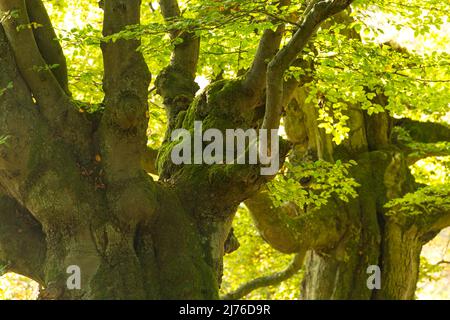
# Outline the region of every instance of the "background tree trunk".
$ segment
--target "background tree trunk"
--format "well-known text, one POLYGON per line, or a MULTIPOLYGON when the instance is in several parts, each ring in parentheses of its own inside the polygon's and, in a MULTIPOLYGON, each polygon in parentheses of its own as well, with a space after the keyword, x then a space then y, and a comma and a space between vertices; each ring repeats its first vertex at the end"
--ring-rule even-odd
MULTIPOLYGON (((294 151, 290 162, 325 160, 330 162, 355 160, 358 164, 350 169, 351 176, 361 185, 357 188, 358 196, 347 203, 333 198, 322 208, 300 208, 290 204, 279 208, 274 208, 267 192, 263 192, 245 201, 256 225, 264 239, 275 248, 285 253, 293 253, 308 250, 304 263, 304 277, 301 288, 301 299, 413 299, 418 279, 420 253, 423 246, 449 224, 440 224, 439 228, 432 226, 438 218, 431 218, 432 222, 424 223, 413 217, 396 218, 385 206, 387 202, 415 191, 418 187, 408 168, 409 153, 397 145, 393 132, 394 122, 406 128, 411 126, 410 122, 394 121, 385 113, 369 116, 356 105, 348 111, 350 131, 348 139, 338 146, 331 141, 332 137, 318 127, 318 107, 305 102, 307 91, 299 89, 286 111, 285 124, 289 140, 294 144, 294 151), (366 273, 371 264, 381 267, 381 289, 368 289, 367 280, 372 273, 366 273)), ((430 124, 416 124, 416 136, 430 124)), ((440 212, 440 218, 447 216, 449 212, 440 212)), ((442 134, 438 139, 446 139, 442 134)), ((379 97, 381 105, 383 97, 379 97)))

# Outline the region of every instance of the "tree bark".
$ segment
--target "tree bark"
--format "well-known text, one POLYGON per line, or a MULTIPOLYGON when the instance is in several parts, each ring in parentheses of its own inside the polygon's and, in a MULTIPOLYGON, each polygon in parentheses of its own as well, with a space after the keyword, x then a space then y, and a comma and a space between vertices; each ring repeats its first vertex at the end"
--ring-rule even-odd
MULTIPOLYGON (((355 160, 358 164, 350 170, 351 175, 361 186, 357 188, 358 196, 347 203, 332 199, 322 208, 299 208, 291 203, 275 209, 266 190, 245 201, 262 237, 274 248, 285 253, 294 253, 303 250, 309 250, 305 257, 304 274, 301 290, 301 299, 413 299, 418 278, 421 248, 444 228, 450 225, 447 212, 441 208, 423 209, 423 216, 405 216, 384 206, 387 202, 415 191, 417 187, 408 167, 407 159, 408 153, 396 145, 391 133, 394 121, 386 114, 368 116, 356 106, 349 108, 350 128, 349 138, 339 147, 318 126, 316 106, 304 102, 307 94, 303 88, 296 92, 293 100, 286 110, 285 123, 288 137, 295 147, 291 160, 295 162, 316 160, 341 161, 355 160), (367 286, 368 266, 377 265, 381 268, 381 288, 373 290, 367 286)), ((423 136, 432 124, 414 123, 415 136, 420 136, 420 127, 424 130, 423 136)), ((399 121, 395 124, 406 127, 407 121, 399 121)), ((441 126, 440 132, 446 133, 446 128, 441 126)))
MULTIPOLYGON (((18 12, 1 23, 0 39, 0 137, 7 136, 7 143, 0 145, 0 262, 5 269, 25 274, 43 285, 40 299, 217 299, 222 273, 222 261, 235 212, 240 203, 246 201, 264 238, 281 251, 298 253, 300 258, 307 249, 307 271, 302 290, 304 298, 410 298, 415 284, 419 247, 449 221, 441 219, 416 231, 400 220, 386 218, 383 206, 388 200, 404 195, 415 187, 407 168, 403 151, 391 143, 389 116, 366 117, 358 107, 351 111, 351 137, 343 146, 337 147, 317 125, 315 106, 304 105, 305 92, 298 92, 293 104, 287 109, 286 126, 297 160, 308 154, 327 161, 356 159, 359 164, 351 173, 360 184, 359 198, 346 203, 333 199, 323 209, 310 211, 290 207, 267 211, 267 195, 262 193, 253 198, 272 177, 260 175, 260 165, 175 165, 169 156, 175 144, 168 139, 174 129, 193 129, 195 121, 202 121, 204 130, 214 128, 224 131, 230 128, 278 128, 283 108, 299 84, 284 81, 284 72, 293 64, 315 31, 324 20, 346 8, 351 0, 312 1, 291 41, 282 50, 278 51, 285 27, 264 31, 252 68, 241 78, 214 82, 198 95, 195 80, 200 41, 193 33, 173 30, 171 38, 181 37, 183 42, 176 45, 169 65, 158 75, 156 86, 163 99, 169 120, 166 139, 157 155, 146 147, 148 92, 151 75, 139 49, 140 39, 118 39, 114 42, 106 41, 109 37, 140 23, 141 0, 104 0, 103 54, 105 99, 95 121, 78 111, 67 87, 67 71, 61 47, 54 39, 54 32, 41 1, 0 0, 0 10, 18 12), (382 277, 388 286, 376 295, 365 287, 366 266, 377 263, 390 272, 382 277), (77 265, 81 272, 81 288, 73 290, 67 286, 67 269, 77 265), (395 277, 394 272, 412 269, 407 282, 395 277), (37 21, 45 26, 34 31, 22 25, 37 21), (406 290, 390 290, 399 283, 406 283, 406 290), (156 183, 148 173, 156 171, 161 178, 156 183)), ((182 15, 175 0, 160 0, 162 12, 168 23, 182 15)), ((292 145, 281 140, 280 163, 285 159, 292 145)), ((298 269, 299 258, 282 278, 298 269)), ((282 0, 279 5, 290 4, 282 0)))

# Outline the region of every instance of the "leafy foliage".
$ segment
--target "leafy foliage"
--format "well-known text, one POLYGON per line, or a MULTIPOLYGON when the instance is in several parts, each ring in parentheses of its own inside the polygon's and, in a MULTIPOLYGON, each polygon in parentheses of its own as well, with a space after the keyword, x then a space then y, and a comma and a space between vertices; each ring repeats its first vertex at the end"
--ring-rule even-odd
POLYGON ((384 206, 388 209, 395 209, 390 211, 387 215, 424 215, 431 214, 437 210, 450 212, 450 184, 445 184, 441 185, 436 185, 424 187, 413 193, 407 193, 404 197, 395 199, 389 202, 384 206))
POLYGON ((320 207, 325 204, 330 197, 335 196, 342 200, 347 202, 350 197, 356 197, 357 193, 355 189, 360 185, 349 175, 349 168, 357 163, 352 161, 345 164, 338 160, 335 164, 324 161, 306 162, 296 165, 290 163, 286 163, 285 173, 276 177, 275 180, 268 185, 275 206, 280 206, 288 202, 294 203, 300 207, 309 206, 320 207))

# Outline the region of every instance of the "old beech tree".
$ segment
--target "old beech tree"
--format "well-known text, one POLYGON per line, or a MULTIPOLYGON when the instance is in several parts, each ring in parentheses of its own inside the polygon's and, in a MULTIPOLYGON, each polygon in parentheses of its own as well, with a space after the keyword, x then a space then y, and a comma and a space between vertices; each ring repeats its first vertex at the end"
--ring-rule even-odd
MULTIPOLYGON (((7 139, 0 146, 0 262, 6 269, 30 277, 42 286, 40 297, 46 299, 219 299, 223 255, 233 249, 232 221, 238 206, 245 201, 263 238, 279 251, 297 254, 287 273, 306 268, 301 293, 305 299, 413 299, 419 268, 419 257, 422 246, 450 223, 450 211, 447 203, 418 203, 413 214, 404 214, 407 202, 384 206, 390 201, 419 189, 407 166, 419 159, 439 152, 418 152, 412 147, 450 139, 450 130, 443 125, 393 118, 388 111, 370 115, 357 103, 346 111, 350 131, 347 139, 338 145, 319 126, 317 105, 306 98, 314 71, 289 79, 284 74, 292 67, 314 69, 301 55, 321 25, 325 30, 334 21, 352 24, 347 12, 352 0, 306 0, 301 10, 284 19, 268 14, 266 18, 277 26, 260 32, 258 49, 250 66, 238 77, 211 82, 199 95, 195 81, 202 38, 190 29, 169 29, 170 37, 176 40, 169 65, 154 76, 157 92, 163 99, 168 121, 165 141, 157 151, 147 148, 148 98, 152 75, 139 49, 139 37, 125 37, 102 42, 104 102, 96 113, 80 112, 79 102, 74 100, 69 90, 66 60, 42 0, 0 0, 0 89, 0 134, 7 139), (357 197, 346 202, 332 197, 324 206, 303 208, 290 204, 274 207, 266 185, 273 177, 261 176, 258 165, 173 165, 170 154, 174 144, 169 138, 172 131, 179 128, 192 130, 194 121, 202 121, 204 129, 251 128, 277 129, 283 117, 288 140, 281 140, 280 164, 289 157, 291 162, 323 160, 329 162, 354 160, 358 163, 349 172, 360 185, 357 197), (368 265, 378 265, 382 270, 382 288, 371 292, 366 285, 368 265), (80 266, 82 290, 67 290, 67 266, 80 266), (400 139, 395 127, 402 127, 417 144, 400 139), (158 174, 159 180, 154 180, 148 173, 158 174)), ((103 33, 104 39, 141 23, 141 0, 104 0, 99 3, 104 12, 103 33)), ((160 10, 168 25, 183 15, 176 0, 159 0, 160 10)), ((238 298, 257 287, 277 281, 276 277, 255 280, 225 298, 238 298)), ((292 5, 290 0, 282 0, 273 3, 281 10, 292 5)), ((378 105, 387 106, 386 95, 377 91, 378 105)), ((359 35, 353 32, 345 37, 355 40, 359 35)))

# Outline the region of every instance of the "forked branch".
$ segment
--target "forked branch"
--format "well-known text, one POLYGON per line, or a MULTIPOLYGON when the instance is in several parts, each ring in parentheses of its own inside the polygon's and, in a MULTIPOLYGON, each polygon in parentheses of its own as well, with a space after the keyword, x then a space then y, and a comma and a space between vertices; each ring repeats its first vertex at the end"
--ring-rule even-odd
MULTIPOLYGON (((169 127, 172 127, 175 118, 180 111, 187 109, 189 105, 192 101, 199 87, 195 81, 199 56, 200 46, 200 38, 193 32, 185 30, 172 29, 170 33, 172 42, 179 39, 182 40, 174 46, 170 63, 158 76, 156 84, 158 94, 163 97, 165 106, 169 117, 169 127)), ((160 0, 161 11, 164 18, 167 23, 172 23, 177 19, 181 19, 181 12, 177 0, 160 0)))
MULTIPOLYGON (((180 30, 172 30, 171 35, 172 41, 179 37, 183 41, 175 46, 172 55, 171 66, 182 69, 192 77, 195 77, 199 55, 200 42, 200 38, 191 32, 180 30)), ((181 14, 177 0, 160 0, 160 4, 163 17, 168 22, 173 22, 173 20, 181 17, 181 14)))
POLYGON ((284 73, 296 59, 298 54, 304 49, 311 37, 319 27, 321 23, 330 17, 346 9, 351 4, 351 0, 317 0, 312 2, 305 11, 302 22, 294 35, 287 45, 279 51, 269 64, 266 77, 267 81, 266 88, 267 92, 266 99, 266 110, 263 124, 263 128, 268 129, 278 129, 281 116, 283 97, 283 89, 284 73))
MULTIPOLYGON (((259 91, 263 90, 266 82, 267 68, 269 62, 275 55, 279 49, 282 38, 285 30, 285 24, 280 24, 275 31, 269 29, 264 31, 262 36, 252 65, 245 78, 244 86, 253 90, 258 95, 259 91)), ((281 0, 278 7, 282 8, 290 5, 291 1, 289 0, 281 0)))
MULTIPOLYGON (((17 65, 24 79, 30 88, 45 117, 52 121, 56 121, 68 108, 68 98, 64 89, 60 84, 51 69, 52 68, 44 58, 36 41, 33 29, 34 27, 29 18, 25 0, 0 0, 0 9, 3 13, 10 12, 9 16, 3 20, 2 24, 15 55, 17 65)), ((47 31, 41 31, 39 34, 41 45, 48 41, 47 35, 43 36, 47 31)), ((42 7, 32 14, 43 18, 42 7)), ((49 44, 48 46, 53 47, 52 51, 56 52, 58 49, 53 45, 49 44)), ((35 9, 36 4, 31 9, 35 9)))
POLYGON ((0 0, 0 11, 11 13, 2 23, 11 46, 14 52, 16 62, 20 72, 30 88, 43 113, 48 120, 57 120, 65 110, 66 112, 68 98, 66 94, 43 57, 37 43, 32 29, 33 27, 28 16, 26 5, 24 0, 0 0))
POLYGON ((33 28, 33 32, 35 37, 36 42, 44 59, 49 66, 51 66, 51 70, 63 90, 69 95, 68 80, 68 75, 66 59, 52 24, 42 0, 26 0, 26 5, 30 21, 37 24, 36 28, 33 28))

